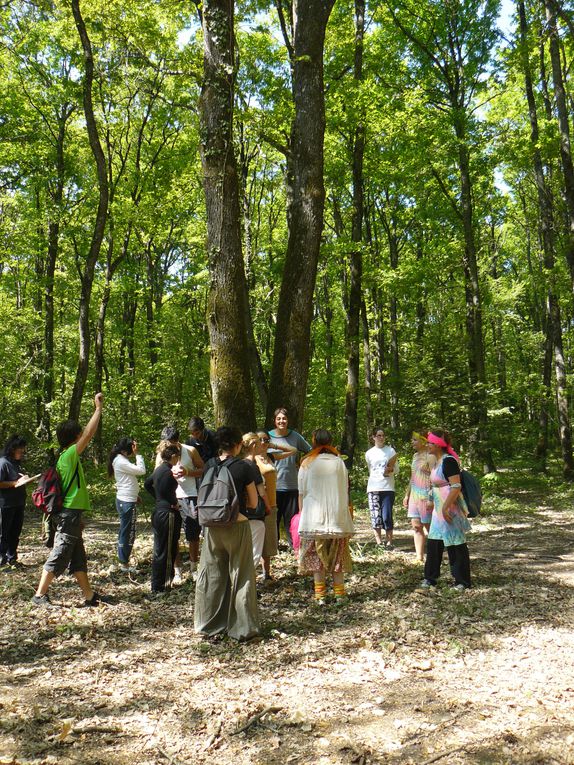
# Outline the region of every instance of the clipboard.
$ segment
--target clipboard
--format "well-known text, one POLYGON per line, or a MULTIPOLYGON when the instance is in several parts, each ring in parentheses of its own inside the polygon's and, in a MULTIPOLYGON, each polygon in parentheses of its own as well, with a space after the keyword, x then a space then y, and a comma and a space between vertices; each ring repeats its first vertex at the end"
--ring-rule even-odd
POLYGON ((33 476, 28 477, 28 478, 20 483, 20 487, 28 484, 34 481, 36 481, 40 479, 42 475, 42 473, 40 473, 33 476))

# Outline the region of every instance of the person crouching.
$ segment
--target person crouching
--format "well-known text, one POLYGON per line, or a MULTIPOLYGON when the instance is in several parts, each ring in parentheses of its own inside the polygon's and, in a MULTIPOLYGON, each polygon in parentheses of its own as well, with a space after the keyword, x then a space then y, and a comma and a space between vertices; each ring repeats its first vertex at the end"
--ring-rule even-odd
POLYGON ((182 522, 176 495, 177 481, 172 472, 172 467, 178 462, 180 455, 180 450, 178 446, 167 443, 160 451, 161 462, 151 475, 145 480, 144 487, 155 498, 155 507, 151 520, 154 533, 154 545, 153 549, 151 593, 160 593, 170 590, 174 574, 174 564, 178 549, 178 543, 182 522))

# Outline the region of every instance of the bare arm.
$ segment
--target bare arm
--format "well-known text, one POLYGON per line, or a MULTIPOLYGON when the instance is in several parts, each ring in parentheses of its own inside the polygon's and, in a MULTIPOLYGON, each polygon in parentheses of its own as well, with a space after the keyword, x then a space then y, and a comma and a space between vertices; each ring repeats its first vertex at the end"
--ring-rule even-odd
POLYGON ((270 442, 269 448, 276 450, 281 453, 274 453, 273 457, 275 461, 279 461, 295 454, 298 452, 297 448, 289 445, 285 446, 277 444, 270 442))
POLYGON ((76 449, 79 456, 86 448, 95 434, 101 417, 103 404, 103 397, 101 393, 97 393, 94 400, 95 406, 95 410, 87 425, 82 432, 76 444, 76 449))
POLYGON ((448 523, 452 523, 452 510, 461 492, 461 475, 453 475, 447 479, 451 485, 449 493, 445 499, 442 508, 442 512, 445 519, 448 523))

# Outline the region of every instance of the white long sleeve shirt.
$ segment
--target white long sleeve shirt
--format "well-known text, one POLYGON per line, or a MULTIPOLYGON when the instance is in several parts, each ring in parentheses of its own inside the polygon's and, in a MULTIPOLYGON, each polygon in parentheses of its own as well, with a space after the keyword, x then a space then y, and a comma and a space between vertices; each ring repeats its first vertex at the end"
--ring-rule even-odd
POLYGON ((116 495, 118 500, 128 502, 136 502, 139 494, 139 488, 138 477, 145 475, 145 463, 142 455, 136 455, 136 463, 132 462, 121 454, 116 456, 112 463, 116 485, 116 495))

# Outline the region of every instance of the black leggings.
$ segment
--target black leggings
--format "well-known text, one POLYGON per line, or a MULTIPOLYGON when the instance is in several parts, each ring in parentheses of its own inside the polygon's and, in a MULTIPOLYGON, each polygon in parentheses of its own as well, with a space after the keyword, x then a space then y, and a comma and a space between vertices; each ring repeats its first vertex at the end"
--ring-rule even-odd
MULTIPOLYGON (((450 569, 456 584, 461 584, 469 588, 471 587, 470 562, 467 543, 451 546, 446 548, 449 559, 450 569)), ((424 576, 431 584, 435 585, 440 575, 440 571, 444 548, 444 544, 442 540, 432 539, 427 540, 426 558, 424 572, 424 576)))
POLYGON ((174 574, 174 562, 178 551, 180 534, 182 522, 181 516, 178 510, 172 510, 157 506, 152 516, 152 526, 154 530, 154 541, 152 565, 152 579, 151 586, 152 592, 161 592, 171 588, 171 584, 174 574))
POLYGON ((277 511, 277 530, 279 535, 280 524, 282 518, 284 523, 286 534, 290 547, 293 548, 293 541, 291 535, 290 527, 292 519, 298 512, 298 489, 293 490, 283 491, 276 491, 277 511))

